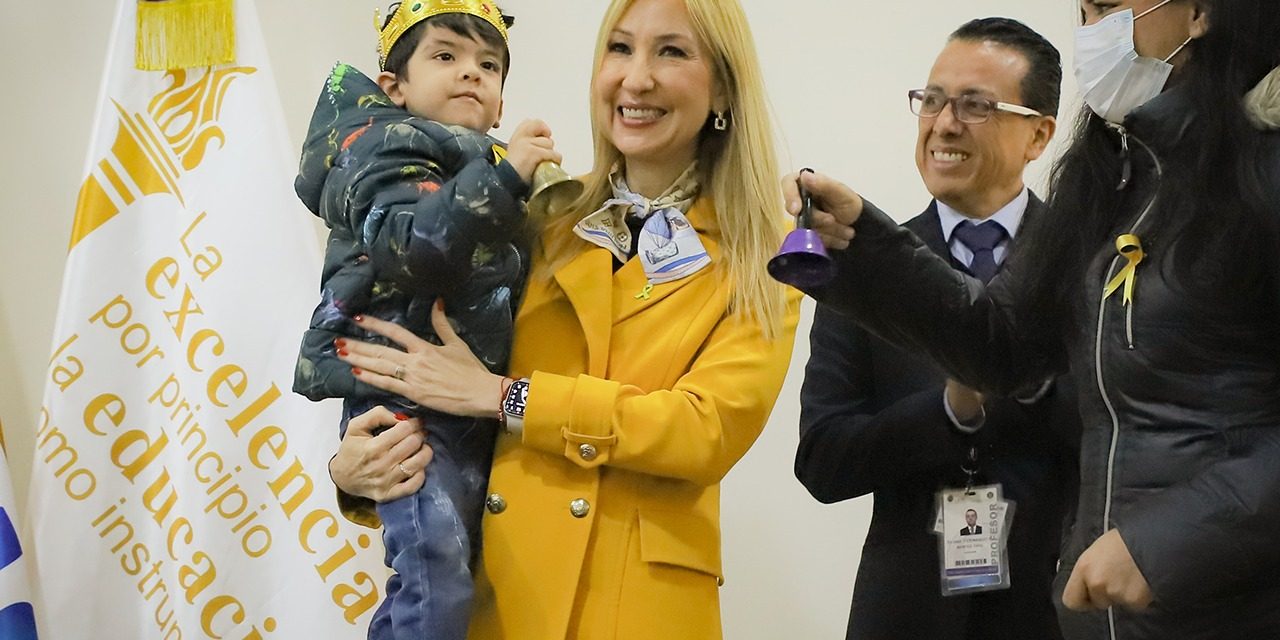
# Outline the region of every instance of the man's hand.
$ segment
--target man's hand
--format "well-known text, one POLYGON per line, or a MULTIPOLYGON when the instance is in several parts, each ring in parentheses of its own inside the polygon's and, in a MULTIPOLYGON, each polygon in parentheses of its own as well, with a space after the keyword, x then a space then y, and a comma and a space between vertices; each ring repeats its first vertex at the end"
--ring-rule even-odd
POLYGON ((1118 530, 1112 529, 1097 539, 1079 558, 1070 576, 1063 594, 1063 603, 1069 610, 1084 611, 1119 606, 1134 610, 1143 610, 1153 601, 1153 595, 1145 578, 1139 570, 1118 530))
POLYGON ((947 379, 945 390, 947 401, 957 421, 967 425, 976 422, 983 414, 983 406, 984 398, 983 394, 964 385, 952 379, 947 379))

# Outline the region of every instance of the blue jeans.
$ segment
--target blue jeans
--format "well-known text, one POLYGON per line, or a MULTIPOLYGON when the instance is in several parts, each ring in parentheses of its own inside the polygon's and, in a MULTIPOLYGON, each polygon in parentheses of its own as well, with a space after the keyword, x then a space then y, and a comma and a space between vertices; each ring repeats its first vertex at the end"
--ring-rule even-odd
MULTIPOLYGON (((371 620, 368 635, 369 640, 466 640, 473 590, 471 563, 478 555, 480 526, 495 429, 492 425, 479 421, 451 416, 428 415, 423 418, 434 455, 428 467, 424 486, 411 495, 376 506, 382 522, 386 564, 395 571, 386 584, 386 596, 371 620)), ((349 417, 363 411, 348 412, 349 417)))

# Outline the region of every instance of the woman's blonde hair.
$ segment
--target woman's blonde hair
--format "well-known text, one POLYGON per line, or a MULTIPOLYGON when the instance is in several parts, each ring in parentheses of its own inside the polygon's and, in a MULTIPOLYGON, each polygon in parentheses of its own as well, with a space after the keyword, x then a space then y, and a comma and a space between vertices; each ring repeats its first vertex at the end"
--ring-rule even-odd
MULTIPOLYGON (((715 199, 717 221, 720 228, 723 260, 715 268, 724 270, 730 281, 730 310, 758 321, 767 337, 779 334, 785 312, 784 288, 767 275, 766 265, 782 241, 780 176, 770 113, 755 45, 744 13, 737 0, 684 0, 696 33, 710 57, 713 76, 726 99, 728 127, 724 132, 704 127, 698 153, 699 182, 715 199)), ((553 266, 563 264, 588 246, 570 231, 581 215, 595 208, 612 194, 609 176, 611 169, 623 159, 621 153, 602 133, 595 99, 591 102, 595 158, 592 171, 584 178, 586 185, 583 195, 568 208, 550 215, 547 231, 551 233, 550 256, 553 266)), ((593 86, 613 30, 635 0, 613 0, 606 12, 598 37, 592 80, 593 86)))

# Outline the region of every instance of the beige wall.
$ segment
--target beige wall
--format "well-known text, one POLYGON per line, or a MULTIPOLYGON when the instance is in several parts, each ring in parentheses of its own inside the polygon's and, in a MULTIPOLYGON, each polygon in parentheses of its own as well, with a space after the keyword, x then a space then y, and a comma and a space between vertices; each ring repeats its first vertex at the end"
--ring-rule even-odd
MULTIPOLYGON (((906 219, 928 201, 913 164, 915 120, 906 110, 905 90, 921 86, 947 33, 969 17, 1006 14, 1023 20, 1069 50, 1075 3, 1070 0, 938 0, 879 2, 860 0, 742 0, 753 22, 785 148, 784 167, 813 166, 847 180, 883 207, 906 219)), ((15 482, 22 501, 31 465, 33 427, 40 400, 76 191, 83 176, 86 148, 115 1, 71 0, 56 4, 2 0, 0 54, 8 69, 0 110, 4 133, 0 164, 0 266, 0 408, 15 482)), ((868 498, 837 506, 817 505, 792 476, 800 378, 807 352, 805 319, 786 387, 763 438, 724 483, 725 627, 728 639, 842 638, 858 550, 871 512, 868 498)), ((505 0, 504 7, 519 18, 512 35, 514 65, 507 87, 504 135, 523 117, 540 116, 550 122, 570 170, 588 169, 590 149, 585 98, 591 51, 604 0, 505 0)), ((369 70, 374 64, 371 10, 377 0, 257 0, 293 142, 300 143, 319 84, 338 58, 369 70)), ((1033 166, 1031 183, 1038 184, 1047 164, 1033 166)), ((1075 95, 1069 78, 1063 95, 1075 95)))

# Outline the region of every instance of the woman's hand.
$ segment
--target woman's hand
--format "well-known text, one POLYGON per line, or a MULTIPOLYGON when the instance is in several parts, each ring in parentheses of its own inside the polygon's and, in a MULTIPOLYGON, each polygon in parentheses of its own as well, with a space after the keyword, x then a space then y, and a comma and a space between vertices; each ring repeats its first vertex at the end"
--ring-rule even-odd
POLYGON ((426 445, 418 420, 396 415, 383 407, 377 407, 350 419, 337 453, 329 464, 330 474, 336 486, 347 494, 368 498, 378 502, 387 502, 416 492, 425 482, 425 470, 433 455, 432 449, 426 445), (391 427, 375 436, 373 432, 381 427, 391 427))
POLYGON ((436 346, 418 337, 408 330, 393 323, 366 316, 357 316, 355 320, 359 326, 387 338, 404 350, 347 339, 338 341, 338 357, 353 366, 353 373, 360 381, 390 392, 432 409, 453 415, 475 417, 496 417, 500 407, 500 392, 503 378, 488 371, 453 330, 440 301, 432 309, 432 324, 443 345, 436 346))
POLYGON ((1144 610, 1154 599, 1148 583, 1135 562, 1118 530, 1112 528, 1096 540, 1081 554, 1066 584, 1062 598, 1065 607, 1078 611, 1103 610, 1113 606, 1121 606, 1131 610, 1144 610))
POLYGON ((845 185, 827 176, 810 171, 785 175, 782 186, 787 210, 793 217, 800 214, 802 203, 797 180, 802 180, 813 200, 811 228, 819 234, 827 248, 845 250, 854 236, 853 225, 861 214, 863 207, 863 200, 858 194, 845 185))

